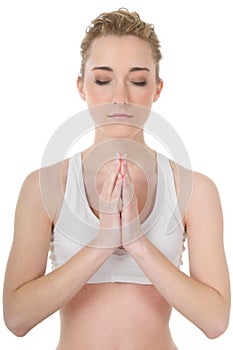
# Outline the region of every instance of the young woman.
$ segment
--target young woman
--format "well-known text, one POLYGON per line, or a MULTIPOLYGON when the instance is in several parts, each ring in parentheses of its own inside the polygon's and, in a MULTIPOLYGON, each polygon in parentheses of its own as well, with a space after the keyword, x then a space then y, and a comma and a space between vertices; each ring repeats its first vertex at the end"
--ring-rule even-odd
POLYGON ((62 350, 111 350, 172 350, 177 349, 170 334, 169 322, 172 306, 203 331, 210 338, 219 337, 228 327, 230 304, 230 294, 229 279, 223 244, 223 227, 221 205, 216 187, 210 179, 203 175, 184 168, 148 147, 144 141, 143 126, 153 103, 159 98, 163 83, 159 76, 160 46, 153 27, 141 20, 137 13, 129 13, 125 8, 109 13, 104 13, 94 20, 88 30, 81 46, 82 64, 77 84, 81 98, 86 101, 96 125, 94 142, 91 147, 62 162, 31 173, 26 179, 21 190, 16 210, 14 239, 6 271, 4 291, 4 312, 6 325, 16 336, 23 336, 40 322, 60 309, 61 325, 60 340, 57 349, 62 350), (187 235, 191 276, 186 275, 179 270, 184 240, 187 235), (53 271, 45 275, 48 253, 50 249, 53 266, 53 271), (168 224, 173 221, 171 231, 167 232, 168 224), (60 173, 62 182, 62 192, 60 188, 60 173), (192 181, 192 192, 190 188, 190 177, 192 181))

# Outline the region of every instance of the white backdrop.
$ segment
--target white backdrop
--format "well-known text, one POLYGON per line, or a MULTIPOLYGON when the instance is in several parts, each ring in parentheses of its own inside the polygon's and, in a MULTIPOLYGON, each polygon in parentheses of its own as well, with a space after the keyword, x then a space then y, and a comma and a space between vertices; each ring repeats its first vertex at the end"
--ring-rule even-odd
MULTIPOLYGON (((78 74, 80 61, 79 46, 86 27, 90 21, 102 12, 116 9, 122 6, 139 12, 144 20, 154 24, 162 44, 162 51, 164 58, 161 64, 161 76, 164 81, 164 89, 153 109, 173 125, 183 140, 190 156, 193 169, 209 176, 217 185, 220 193, 225 219, 225 238, 226 252, 231 274, 233 261, 231 220, 232 182, 232 170, 230 153, 232 149, 232 130, 230 123, 233 116, 232 97, 233 63, 232 37, 233 29, 231 1, 199 0, 194 1, 178 0, 154 0, 152 9, 151 1, 127 0, 123 1, 107 0, 96 2, 88 0, 83 2, 71 0, 62 1, 48 0, 33 1, 27 0, 8 0, 0 3, 0 34, 1 38, 0 75, 0 104, 1 126, 0 131, 1 153, 0 210, 1 216, 0 281, 2 286, 5 267, 12 240, 14 212, 19 190, 26 175, 39 167, 44 149, 53 132, 66 120, 87 107, 79 97, 76 88, 76 78, 78 74)), ((17 338, 8 331, 0 316, 0 340, 1 348, 23 350, 55 349, 59 334, 59 318, 56 314, 39 325, 23 338, 17 338)), ((231 322, 227 332, 216 340, 209 340, 198 329, 174 310, 171 321, 171 329, 179 350, 229 350, 232 339, 233 326, 231 322)), ((184 255, 185 264, 184 271, 187 271, 187 254, 184 255)))

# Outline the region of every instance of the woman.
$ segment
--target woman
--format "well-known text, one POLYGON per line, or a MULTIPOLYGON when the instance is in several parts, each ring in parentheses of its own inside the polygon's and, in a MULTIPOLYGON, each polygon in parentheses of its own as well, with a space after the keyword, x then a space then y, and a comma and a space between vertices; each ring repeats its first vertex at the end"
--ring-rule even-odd
POLYGON ((81 98, 86 101, 96 125, 94 143, 90 148, 62 162, 31 173, 23 184, 16 209, 14 238, 6 272, 4 292, 4 310, 6 326, 17 336, 23 336, 37 324, 60 309, 61 323, 60 339, 57 350, 96 349, 172 350, 177 349, 170 334, 169 323, 171 308, 175 308, 204 332, 208 338, 216 338, 224 332, 228 325, 230 305, 230 294, 229 279, 223 244, 221 205, 216 187, 210 179, 203 175, 183 168, 148 147, 144 142, 143 126, 153 103, 159 98, 163 84, 159 76, 160 44, 152 26, 143 22, 137 14, 122 9, 109 13, 103 14, 93 21, 82 43, 82 65, 77 84, 81 98), (179 271, 184 239, 187 234, 189 253, 190 277, 179 271), (45 276, 47 256, 50 249, 54 270, 45 276), (62 192, 60 188, 60 171, 62 175, 62 192), (190 178, 192 178, 192 192, 190 193, 190 178), (168 225, 172 220, 171 230, 167 231, 168 225))

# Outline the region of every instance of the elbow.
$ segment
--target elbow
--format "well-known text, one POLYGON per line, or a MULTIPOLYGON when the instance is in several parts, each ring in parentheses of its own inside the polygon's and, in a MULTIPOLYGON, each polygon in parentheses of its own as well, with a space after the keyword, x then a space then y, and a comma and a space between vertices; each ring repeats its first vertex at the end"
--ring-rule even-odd
POLYGON ((205 335, 210 339, 215 339, 219 337, 224 333, 225 333, 228 328, 230 317, 230 311, 231 307, 230 304, 230 300, 226 300, 220 307, 216 307, 214 312, 209 312, 209 316, 207 321, 207 318, 206 321, 205 325, 202 329, 205 335))
POLYGON ((5 316, 4 317, 5 324, 8 329, 16 336, 19 337, 23 337, 28 333, 30 329, 26 327, 23 323, 24 322, 17 321, 17 318, 12 315, 11 317, 5 316))
POLYGON ((23 330, 19 328, 8 328, 15 336, 19 337, 23 337, 29 332, 24 330, 23 330))
POLYGON ((5 322, 6 326, 15 336, 19 337, 23 337, 27 334, 29 330, 28 330, 23 327, 18 325, 12 324, 5 322))
POLYGON ((24 337, 28 332, 28 330, 27 330, 22 327, 18 326, 5 322, 6 326, 15 336, 20 337, 24 337))
POLYGON ((14 295, 5 295, 7 294, 3 295, 3 314, 4 322, 9 331, 18 337, 23 337, 29 332, 32 327, 30 322, 30 318, 27 311, 22 307, 22 303, 16 300, 15 299, 14 295))
POLYGON ((212 329, 204 332, 206 336, 210 339, 215 339, 221 336, 226 330, 227 329, 212 329))
POLYGON ((229 318, 225 318, 227 319, 221 319, 223 320, 218 319, 218 321, 216 318, 216 322, 212 322, 212 324, 208 324, 210 325, 204 330, 205 335, 210 339, 215 339, 219 337, 227 330, 229 322, 229 318))

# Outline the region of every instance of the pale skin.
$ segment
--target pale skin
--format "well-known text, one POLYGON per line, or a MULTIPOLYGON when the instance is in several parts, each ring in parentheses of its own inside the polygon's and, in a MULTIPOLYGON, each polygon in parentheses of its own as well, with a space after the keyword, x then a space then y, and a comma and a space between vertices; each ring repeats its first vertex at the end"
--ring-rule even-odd
MULTIPOLYGON (((85 247, 59 268, 45 275, 52 228, 59 214, 59 199, 49 215, 42 202, 39 184, 39 171, 32 172, 26 179, 22 187, 16 210, 14 239, 7 267, 4 289, 4 311, 5 321, 9 329, 18 336, 23 336, 40 322, 56 311, 61 309, 61 330, 60 341, 57 349, 62 350, 92 349, 99 350, 115 349, 120 350, 176 350, 169 331, 169 322, 171 307, 175 308, 210 338, 215 338, 221 335, 228 326, 230 306, 230 284, 223 244, 223 223, 221 206, 217 189, 213 182, 206 176, 193 172, 193 188, 189 205, 183 216, 183 223, 187 231, 190 269, 190 276, 186 275, 169 262, 147 238, 141 234, 141 222, 149 215, 153 202, 149 203, 142 217, 140 216, 145 204, 145 198, 138 184, 148 185, 136 166, 119 155, 115 161, 103 166, 97 181, 101 203, 108 201, 111 208, 109 213, 94 212, 100 221, 100 229, 96 239, 97 243, 105 241, 106 228, 114 228, 118 239, 115 246, 121 245, 135 260, 152 282, 152 286, 126 283, 85 284, 88 280, 117 248, 96 249, 94 245, 85 247), (134 219, 130 232, 124 232, 124 225, 134 219)), ((124 37, 102 37, 94 41, 85 69, 84 79, 78 79, 78 87, 80 95, 87 103, 88 107, 106 103, 131 103, 149 108, 158 98, 162 89, 162 82, 155 82, 155 66, 149 44, 140 39, 128 36, 124 37), (119 61, 118 51, 124 59, 119 61)), ((107 139, 119 138, 118 129, 109 127, 105 133, 96 127, 95 142, 91 148, 82 153, 83 158, 99 144, 107 139)), ((142 128, 132 136, 132 128, 125 126, 123 138, 131 137, 145 148, 145 152, 152 152, 145 144, 142 128)), ((177 193, 179 192, 179 173, 187 171, 171 162, 177 193)), ((90 184, 92 176, 91 169, 85 169, 87 194, 91 195, 90 184)), ((64 190, 66 185, 68 162, 66 159, 62 169, 64 190)), ((127 149, 115 149, 122 155, 127 149)), ((137 154, 138 162, 143 155, 137 154)))

